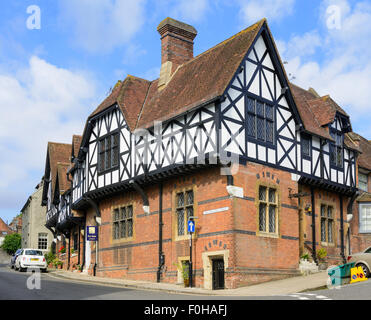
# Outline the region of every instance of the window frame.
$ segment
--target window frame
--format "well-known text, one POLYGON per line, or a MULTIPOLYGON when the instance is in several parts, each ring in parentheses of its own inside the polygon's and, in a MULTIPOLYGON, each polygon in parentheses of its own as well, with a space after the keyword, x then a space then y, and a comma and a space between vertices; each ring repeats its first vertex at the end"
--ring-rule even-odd
POLYGON ((336 129, 330 127, 330 135, 334 140, 335 142, 330 141, 330 146, 329 150, 330 156, 330 165, 334 168, 341 170, 343 170, 344 166, 344 136, 343 132, 336 129), (341 150, 341 163, 339 162, 338 155, 338 151, 341 150), (337 138, 341 139, 340 145, 337 138), (332 156, 334 156, 335 160, 332 159, 332 156))
MULTIPOLYGON (((359 223, 358 225, 359 229, 359 233, 366 234, 367 234, 371 233, 371 212, 370 215, 370 219, 369 217, 370 222, 370 226, 369 229, 365 229, 365 228, 361 222, 362 217, 364 213, 362 211, 363 207, 367 206, 370 207, 370 212, 371 210, 371 202, 362 202, 364 203, 359 203, 359 208, 358 213, 359 211, 358 217, 359 223)), ((368 220, 367 217, 366 220, 368 220)))
POLYGON ((312 138, 309 134, 303 133, 301 133, 301 139, 300 144, 302 157, 305 159, 310 160, 312 157, 311 153, 312 149, 312 138), (303 140, 307 140, 308 142, 308 153, 307 155, 304 151, 303 144, 303 140))
POLYGON ((134 227, 135 223, 134 214, 134 208, 133 204, 128 204, 126 205, 118 206, 112 209, 112 237, 113 241, 126 241, 134 239, 134 227), (123 229, 123 225, 125 225, 125 234, 124 237, 122 231, 123 229), (127 213, 129 208, 130 208, 131 213, 130 217, 127 213), (131 223, 131 233, 129 233, 130 228, 128 227, 131 223), (116 234, 116 224, 118 228, 117 235, 116 234), (118 213, 118 217, 116 220, 116 213, 118 213), (125 214, 122 214, 123 210, 125 210, 125 214))
POLYGON ((257 226, 258 234, 260 235, 274 237, 279 237, 279 212, 280 212, 279 208, 280 204, 279 197, 279 189, 275 186, 263 184, 259 184, 257 190, 256 204, 257 206, 257 226), (275 212, 274 232, 270 231, 270 208, 273 207, 275 208, 274 214, 275 212), (264 213, 265 217, 265 230, 261 230, 261 205, 265 205, 264 213), (265 199, 260 199, 260 190, 265 187, 265 199), (275 195, 273 196, 275 197, 274 202, 270 201, 270 190, 273 190, 275 195))
POLYGON ((44 232, 40 232, 42 233, 38 233, 38 250, 47 250, 48 248, 48 234, 44 232), (45 241, 42 241, 43 244, 44 242, 45 248, 40 248, 40 243, 42 242, 39 241, 43 240, 45 241), (41 238, 41 236, 42 235, 45 237, 41 238))
POLYGON ((359 189, 363 191, 368 192, 368 174, 367 174, 360 172, 358 174, 358 185, 359 189), (366 177, 366 181, 361 181, 361 176, 362 176, 366 177), (365 183, 365 189, 361 188, 361 184, 365 183))
POLYGON ((97 141, 98 146, 97 147, 98 151, 97 162, 98 173, 99 175, 116 170, 119 166, 120 160, 120 130, 116 130, 102 136, 98 138, 97 141), (108 153, 110 158, 110 165, 108 168, 106 164, 108 157, 108 153), (104 169, 102 169, 101 163, 102 155, 104 158, 104 169), (117 157, 117 163, 113 164, 114 155, 118 156, 117 157), (112 143, 115 141, 114 137, 117 136, 117 146, 112 143), (101 145, 104 140, 105 149, 103 151, 101 145), (110 139, 110 147, 107 147, 107 140, 110 139))
POLYGON ((189 188, 190 189, 180 190, 176 191, 175 196, 175 206, 176 228, 176 236, 179 237, 189 236, 190 234, 188 231, 187 224, 189 217, 194 216, 195 212, 195 193, 193 189, 189 188), (178 211, 181 211, 179 210, 183 210, 183 234, 179 234, 179 224, 178 211), (192 194, 192 202, 191 204, 187 203, 186 198, 187 200, 187 194, 191 192, 192 194), (183 199, 183 205, 179 206, 178 197, 181 193, 182 194, 184 198, 183 199), (192 208, 192 215, 190 213, 188 216, 188 210, 186 210, 190 208, 192 208))
POLYGON ((335 246, 336 241, 335 240, 335 229, 336 231, 335 225, 336 221, 335 212, 335 208, 333 204, 321 203, 320 206, 320 214, 319 218, 320 226, 320 235, 321 243, 325 245, 328 245, 335 246), (329 224, 330 220, 332 222, 331 229, 331 233, 332 241, 329 241, 329 224), (322 224, 324 220, 325 232, 325 240, 323 240, 322 233, 322 224), (324 210, 326 214, 322 216, 322 208, 326 208, 324 210), (329 213, 329 208, 331 208, 331 211, 332 215, 330 218, 329 213))
POLYGON ((248 140, 260 144, 264 144, 275 148, 276 142, 275 140, 276 136, 275 124, 276 126, 275 106, 273 103, 269 103, 264 101, 260 99, 254 98, 247 95, 246 98, 246 136, 248 140), (262 120, 264 124, 263 130, 264 134, 264 139, 258 138, 258 120, 262 120), (272 141, 267 141, 267 136, 268 128, 267 123, 271 123, 272 127, 272 141), (252 129, 249 127, 251 119, 253 119, 254 127, 253 125, 254 131, 254 135, 252 135, 250 131, 252 129), (263 105, 263 115, 258 113, 258 103, 263 105), (267 105, 272 108, 272 114, 270 119, 267 112, 267 105), (252 100, 254 103, 253 112, 249 107, 250 105, 248 100, 252 100))

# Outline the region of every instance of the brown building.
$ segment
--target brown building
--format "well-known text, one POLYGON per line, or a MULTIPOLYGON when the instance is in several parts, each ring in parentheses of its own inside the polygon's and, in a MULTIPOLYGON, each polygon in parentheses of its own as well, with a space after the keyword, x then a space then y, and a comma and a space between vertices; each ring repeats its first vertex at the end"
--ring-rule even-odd
POLYGON ((351 228, 349 235, 351 245, 349 254, 363 251, 371 246, 371 170, 371 142, 359 135, 353 132, 348 136, 356 146, 360 149, 360 153, 358 163, 358 196, 353 207, 352 216, 349 217, 351 228))
MULTIPOLYGON (((66 172, 72 188, 60 194, 60 203, 55 202, 56 194, 49 194, 45 183, 45 203, 53 202, 53 213, 47 217, 47 224, 55 223, 54 228, 69 238, 66 269, 80 263, 84 271, 100 276, 168 282, 182 282, 187 270, 191 264, 193 285, 210 289, 231 288, 299 274, 299 258, 307 252, 316 263, 332 264, 345 262, 348 243, 346 239, 349 227, 347 219, 357 194, 357 157, 360 149, 349 140, 348 134, 352 131, 349 115, 328 96, 320 97, 313 89, 305 90, 289 83, 266 20, 262 20, 201 54, 193 58, 193 42, 198 32, 191 26, 167 17, 158 27, 161 38, 162 65, 159 79, 151 81, 131 76, 117 83, 112 92, 88 117, 82 137, 72 151, 73 164, 66 172), (318 249, 325 249, 327 255, 322 261, 317 257, 318 249), (71 256, 71 246, 78 248, 77 256, 71 256)), ((53 166, 47 159, 45 176, 53 175, 48 168, 53 166)))

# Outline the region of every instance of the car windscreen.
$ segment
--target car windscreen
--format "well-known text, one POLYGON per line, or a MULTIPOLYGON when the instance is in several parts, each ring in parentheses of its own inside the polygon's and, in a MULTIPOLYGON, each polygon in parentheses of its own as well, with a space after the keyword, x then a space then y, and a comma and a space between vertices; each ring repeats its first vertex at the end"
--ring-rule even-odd
POLYGON ((36 250, 26 250, 25 253, 25 255, 42 256, 43 255, 42 251, 36 250))

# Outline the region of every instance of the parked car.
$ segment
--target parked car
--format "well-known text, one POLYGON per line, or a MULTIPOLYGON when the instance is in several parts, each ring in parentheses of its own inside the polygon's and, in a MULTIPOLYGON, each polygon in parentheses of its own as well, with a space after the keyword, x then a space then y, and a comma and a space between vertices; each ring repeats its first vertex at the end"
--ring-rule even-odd
POLYGON ((42 251, 37 249, 23 249, 21 254, 16 258, 15 266, 15 270, 24 271, 28 268, 37 268, 44 272, 46 272, 47 268, 47 263, 44 255, 42 251))
POLYGON ((23 249, 18 249, 11 258, 10 262, 10 266, 12 270, 14 268, 17 257, 21 254, 23 249))
POLYGON ((355 262, 355 266, 358 267, 362 267, 364 273, 366 277, 366 278, 370 277, 371 263, 371 247, 369 247, 362 252, 352 254, 348 257, 347 262, 349 263, 351 262, 355 262))

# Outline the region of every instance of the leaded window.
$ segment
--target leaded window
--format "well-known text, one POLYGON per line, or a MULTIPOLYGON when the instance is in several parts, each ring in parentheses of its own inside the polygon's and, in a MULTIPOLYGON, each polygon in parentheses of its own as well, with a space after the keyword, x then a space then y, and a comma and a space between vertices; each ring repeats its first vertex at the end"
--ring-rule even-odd
POLYGON ((321 205, 321 241, 324 242, 329 243, 333 243, 334 241, 333 237, 334 229, 334 224, 333 207, 331 206, 325 205, 321 205))
POLYGON ((368 190, 368 178, 367 174, 365 174, 359 173, 358 179, 359 181, 359 189, 360 189, 367 192, 368 190))
POLYGON ((176 210, 177 228, 177 232, 178 236, 183 236, 181 235, 189 234, 188 230, 187 223, 191 216, 193 216, 194 208, 194 194, 192 190, 187 190, 189 191, 181 192, 177 193, 176 198, 176 210))
POLYGON ((249 137, 256 139, 260 141, 269 143, 274 144, 274 107, 271 105, 251 98, 247 98, 247 133, 249 137))
POLYGON ((100 139, 99 140, 99 156, 98 160, 99 166, 99 171, 101 172, 112 169, 118 166, 119 160, 119 133, 114 133, 100 139))
POLYGON ((130 206, 123 207, 114 209, 113 216, 113 229, 112 233, 113 235, 113 239, 131 238, 133 235, 133 208, 130 204, 130 206))
POLYGON ((277 234, 277 222, 278 224, 277 214, 278 198, 276 189, 263 186, 259 186, 259 191, 259 231, 268 233, 272 233, 277 234))
POLYGON ((310 136, 303 134, 301 136, 301 144, 302 152, 303 156, 310 157, 311 152, 311 140, 310 136))
POLYGON ((342 168, 343 166, 343 134, 339 131, 332 129, 330 131, 331 136, 334 140, 335 141, 330 143, 330 160, 332 165, 342 168))

